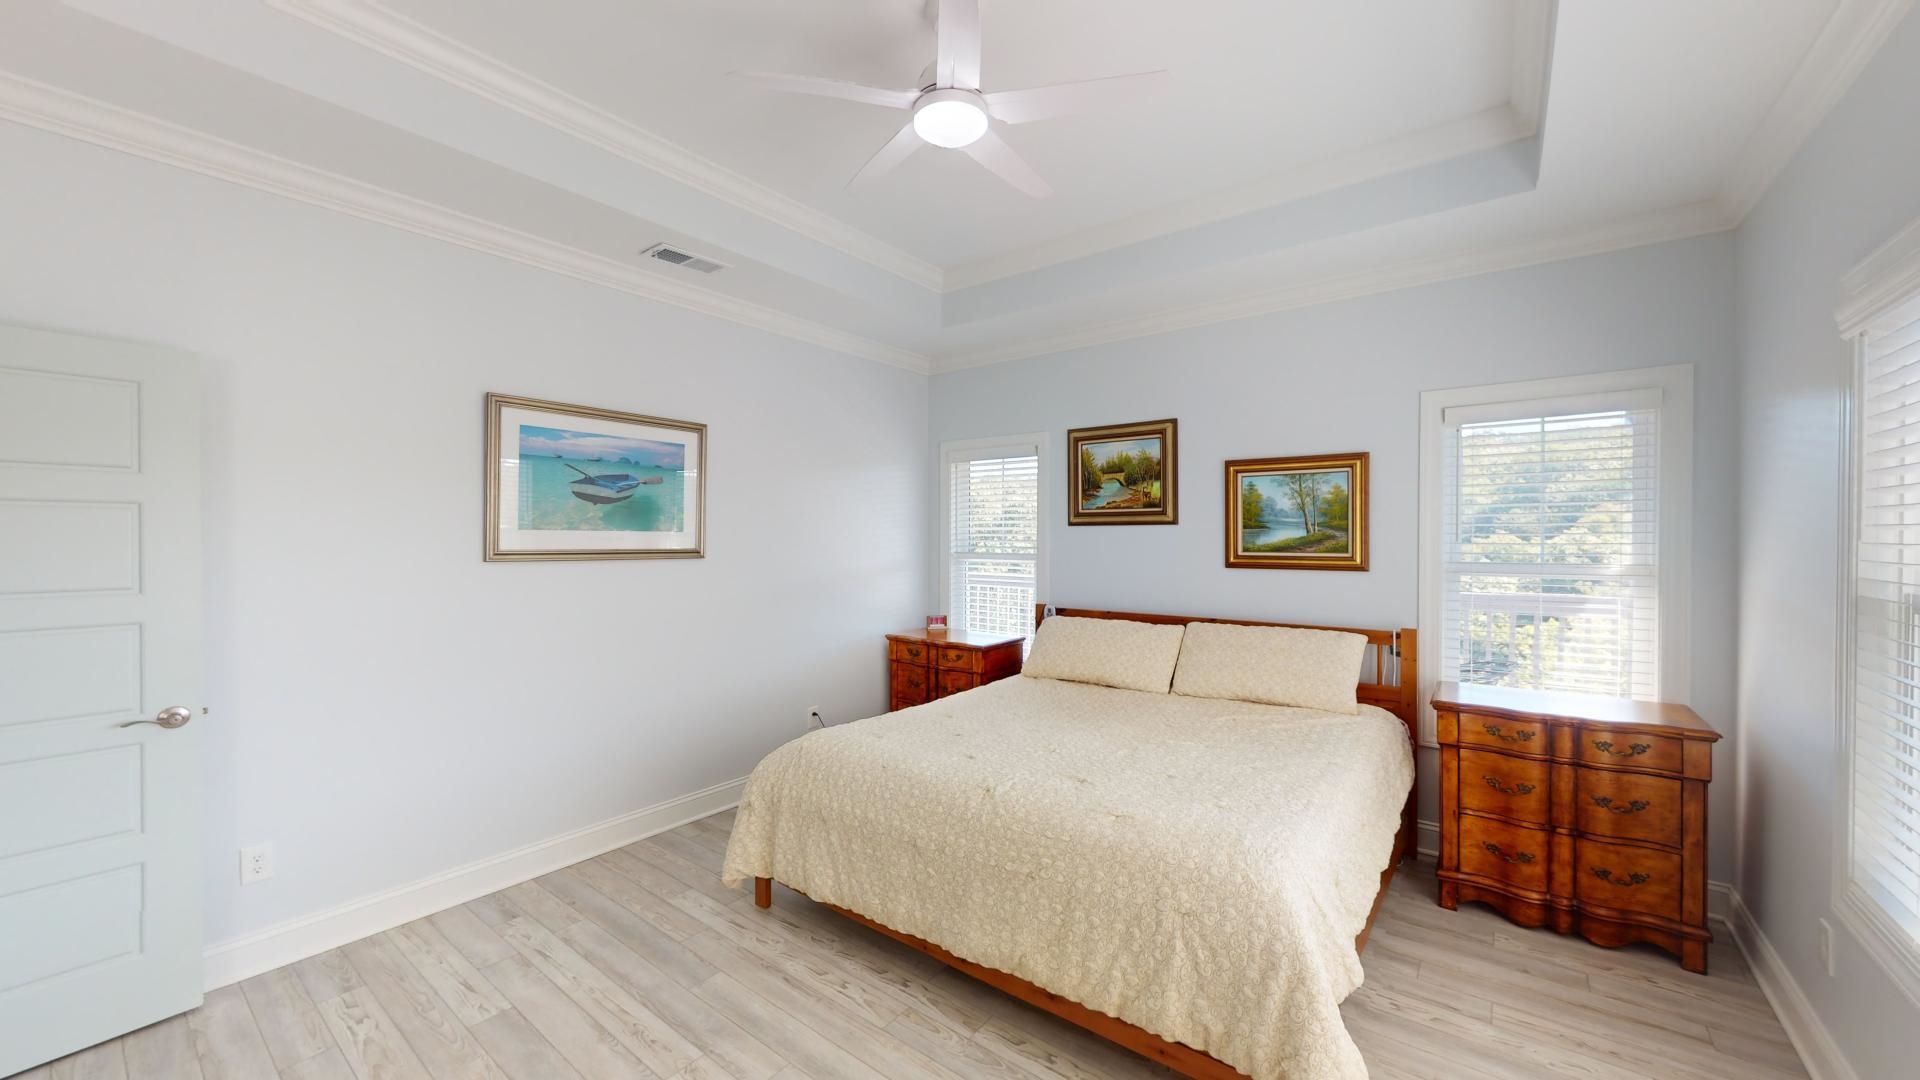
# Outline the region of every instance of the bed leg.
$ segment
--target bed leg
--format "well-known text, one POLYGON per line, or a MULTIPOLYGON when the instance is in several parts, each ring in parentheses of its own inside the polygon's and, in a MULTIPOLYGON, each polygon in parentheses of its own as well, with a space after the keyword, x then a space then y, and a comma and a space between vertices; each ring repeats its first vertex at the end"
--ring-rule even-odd
POLYGON ((768 877, 754 877, 754 902, 757 907, 765 909, 771 907, 772 897, 771 889, 772 879, 768 877))

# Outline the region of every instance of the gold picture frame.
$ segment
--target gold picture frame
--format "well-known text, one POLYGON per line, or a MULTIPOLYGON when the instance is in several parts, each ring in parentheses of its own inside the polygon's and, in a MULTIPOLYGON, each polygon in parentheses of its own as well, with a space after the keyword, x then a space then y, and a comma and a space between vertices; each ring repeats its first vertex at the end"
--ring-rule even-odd
POLYGON ((1177 524, 1178 516, 1177 420, 1170 419, 1068 430, 1068 525, 1177 524))
POLYGON ((1369 453, 1354 453, 1230 460, 1225 463, 1226 567, 1239 568, 1339 570, 1367 571, 1369 555, 1369 453))
POLYGON ((706 424, 493 393, 485 397, 486 437, 484 561, 526 561, 684 558, 704 558, 707 430, 706 424))

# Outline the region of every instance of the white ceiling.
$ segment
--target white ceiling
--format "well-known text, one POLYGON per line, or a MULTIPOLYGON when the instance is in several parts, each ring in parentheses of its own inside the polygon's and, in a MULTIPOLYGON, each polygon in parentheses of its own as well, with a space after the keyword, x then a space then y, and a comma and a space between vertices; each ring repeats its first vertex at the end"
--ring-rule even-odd
POLYGON ((1003 136, 1053 184, 1053 198, 1030 201, 957 153, 926 149, 876 186, 848 191, 845 180, 901 124, 900 114, 850 102, 777 95, 727 76, 733 70, 776 70, 904 87, 919 86, 933 46, 922 0, 387 0, 16 0, 0 10, 0 115, 907 367, 934 369, 986 362, 1467 273, 1731 227, 1913 0, 1409 0, 1354 6, 1314 0, 1112 0, 984 1, 984 78, 989 91, 1166 67, 1171 82, 1136 108, 1007 128, 1003 136), (635 253, 669 239, 733 266, 709 278, 642 262, 635 253))

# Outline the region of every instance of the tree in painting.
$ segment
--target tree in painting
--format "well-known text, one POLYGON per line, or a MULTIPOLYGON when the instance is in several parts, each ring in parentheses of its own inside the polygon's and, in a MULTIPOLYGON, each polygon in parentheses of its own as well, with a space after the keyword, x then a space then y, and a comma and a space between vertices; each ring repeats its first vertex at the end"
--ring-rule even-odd
POLYGON ((1287 474, 1284 478, 1285 488, 1297 511, 1303 519, 1306 532, 1311 535, 1318 531, 1316 523, 1320 508, 1321 490, 1326 474, 1318 473, 1298 472, 1287 474))

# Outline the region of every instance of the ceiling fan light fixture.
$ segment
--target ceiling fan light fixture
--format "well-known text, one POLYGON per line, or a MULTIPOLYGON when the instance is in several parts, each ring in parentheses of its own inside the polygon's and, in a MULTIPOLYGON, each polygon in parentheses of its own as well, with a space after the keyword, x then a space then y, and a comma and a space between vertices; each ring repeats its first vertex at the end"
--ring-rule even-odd
POLYGON ((988 115, 978 93, 960 89, 943 88, 929 91, 915 102, 912 122, 915 133, 927 143, 944 148, 958 149, 976 142, 988 132, 988 115))

